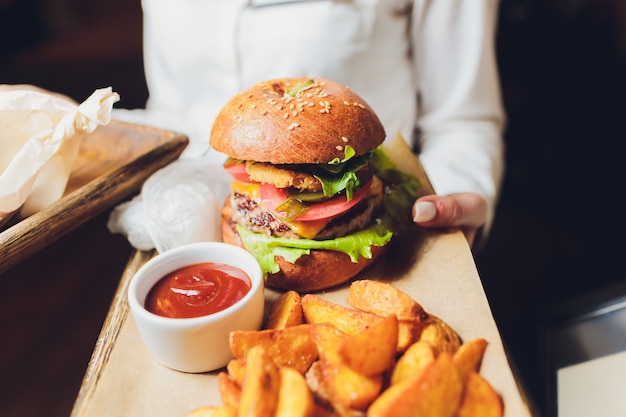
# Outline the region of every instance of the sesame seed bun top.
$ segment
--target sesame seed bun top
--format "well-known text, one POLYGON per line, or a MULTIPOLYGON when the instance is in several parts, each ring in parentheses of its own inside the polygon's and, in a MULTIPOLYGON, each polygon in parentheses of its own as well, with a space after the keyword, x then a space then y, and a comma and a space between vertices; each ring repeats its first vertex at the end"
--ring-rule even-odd
POLYGON ((236 159, 282 164, 327 163, 336 158, 342 159, 345 155, 345 146, 350 145, 357 155, 362 155, 374 149, 384 141, 385 133, 382 124, 370 106, 360 97, 345 86, 333 81, 317 78, 293 78, 272 80, 259 83, 235 95, 223 108, 215 119, 211 133, 210 144, 214 149, 236 159))

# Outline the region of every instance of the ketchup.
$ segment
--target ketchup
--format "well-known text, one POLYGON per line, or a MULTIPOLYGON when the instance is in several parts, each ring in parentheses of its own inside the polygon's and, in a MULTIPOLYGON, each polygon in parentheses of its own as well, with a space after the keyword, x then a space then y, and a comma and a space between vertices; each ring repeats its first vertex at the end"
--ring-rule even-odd
POLYGON ((231 306, 246 295, 251 287, 251 280, 244 271, 231 265, 213 262, 205 262, 184 267, 174 271, 159 280, 149 292, 146 299, 145 306, 148 311, 161 316, 173 318, 187 318, 203 316, 218 312, 231 306))

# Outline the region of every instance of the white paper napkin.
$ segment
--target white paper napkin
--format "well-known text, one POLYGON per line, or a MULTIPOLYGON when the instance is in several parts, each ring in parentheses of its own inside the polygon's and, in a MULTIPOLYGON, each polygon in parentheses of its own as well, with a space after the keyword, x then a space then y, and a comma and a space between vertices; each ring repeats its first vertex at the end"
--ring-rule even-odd
POLYGON ((84 103, 77 104, 56 95, 30 90, 12 90, 0 92, 0 225, 7 221, 13 213, 19 210, 23 218, 49 206, 61 198, 65 190, 71 169, 78 152, 82 134, 93 132, 97 126, 109 123, 113 104, 119 100, 119 95, 110 88, 97 89, 84 103))

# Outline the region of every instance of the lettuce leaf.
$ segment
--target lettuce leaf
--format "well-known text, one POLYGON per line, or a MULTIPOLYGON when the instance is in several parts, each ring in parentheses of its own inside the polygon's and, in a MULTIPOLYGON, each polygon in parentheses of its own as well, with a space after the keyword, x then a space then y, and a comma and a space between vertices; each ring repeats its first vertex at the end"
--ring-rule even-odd
POLYGON ((286 260, 293 263, 302 255, 309 254, 311 249, 323 249, 339 251, 348 254, 353 262, 357 262, 360 256, 371 259, 372 255, 371 246, 383 246, 391 240, 393 233, 382 225, 376 224, 368 228, 350 235, 329 240, 295 239, 281 238, 253 232, 241 226, 237 225, 237 230, 246 248, 260 263, 264 273, 275 273, 279 271, 279 267, 275 260, 275 256, 281 256, 286 260))
POLYGON ((316 164, 308 166, 310 171, 320 182, 325 196, 330 198, 345 190, 347 201, 351 201, 354 189, 358 188, 360 184, 359 178, 356 174, 357 171, 367 164, 371 153, 360 156, 355 156, 355 152, 353 148, 348 145, 345 149, 345 156, 341 161, 337 158, 326 164, 316 164))
POLYGON ((400 171, 380 146, 370 156, 370 163, 377 175, 382 180, 385 185, 385 195, 383 201, 384 208, 381 222, 395 232, 401 232, 414 225, 411 214, 412 206, 422 185, 419 179, 413 175, 400 171))
POLYGON ((345 189, 346 201, 351 201, 353 194, 353 192, 360 184, 359 178, 354 171, 348 171, 343 173, 340 177, 326 177, 319 175, 315 175, 322 185, 324 195, 329 198, 331 198, 345 189))

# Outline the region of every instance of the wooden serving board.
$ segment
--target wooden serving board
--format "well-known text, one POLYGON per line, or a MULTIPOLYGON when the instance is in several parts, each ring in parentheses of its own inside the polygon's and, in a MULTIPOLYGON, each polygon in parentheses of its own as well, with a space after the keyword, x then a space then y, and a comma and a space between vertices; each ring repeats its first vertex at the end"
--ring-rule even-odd
POLYGON ((178 158, 188 143, 188 138, 182 134, 113 120, 107 125, 98 127, 93 133, 84 136, 63 197, 53 205, 24 219, 16 218, 11 220, 9 226, 0 231, 0 274, 107 209, 119 203, 138 192, 144 181, 154 172, 178 158))
MULTIPOLYGON (((406 236, 378 259, 370 268, 362 272, 356 279, 377 279, 386 281, 413 297, 429 312, 441 318, 453 327, 463 339, 484 338, 489 342, 480 371, 504 399, 505 417, 530 417, 530 410, 513 374, 469 247, 463 234, 457 229, 425 229, 416 227, 415 233, 406 236)), ((156 361, 141 339, 127 302, 128 286, 134 274, 155 252, 136 252, 131 257, 124 272, 95 348, 72 412, 71 417, 127 416, 182 417, 198 407, 221 404, 221 400, 217 375, 219 371, 197 374, 182 373, 167 368, 156 361)), ((402 154, 409 154, 407 165, 399 164, 400 168, 417 176, 422 182, 425 194, 433 192, 423 168, 406 148, 399 148, 398 152, 389 155, 397 162, 403 159, 402 154)), ((345 305, 349 288, 347 284, 318 293, 322 298, 345 305)), ((265 293, 268 306, 281 294, 266 287, 265 293)))

